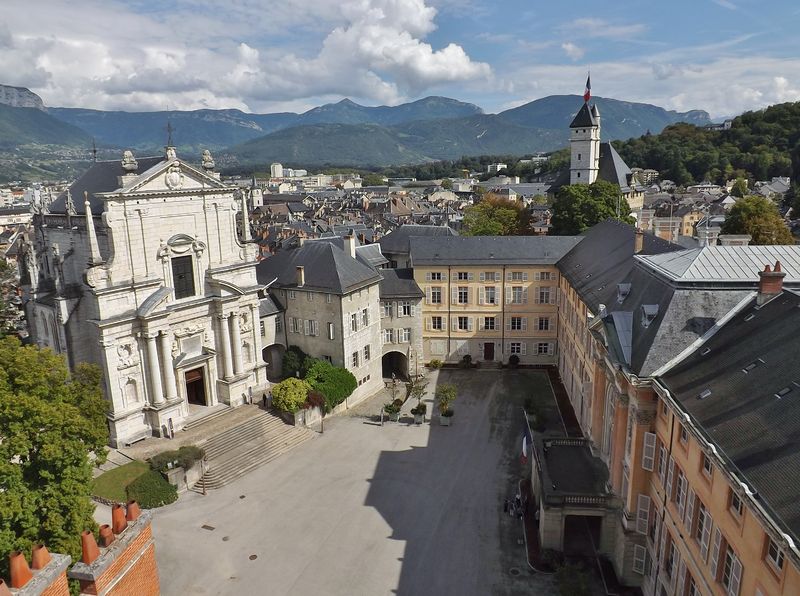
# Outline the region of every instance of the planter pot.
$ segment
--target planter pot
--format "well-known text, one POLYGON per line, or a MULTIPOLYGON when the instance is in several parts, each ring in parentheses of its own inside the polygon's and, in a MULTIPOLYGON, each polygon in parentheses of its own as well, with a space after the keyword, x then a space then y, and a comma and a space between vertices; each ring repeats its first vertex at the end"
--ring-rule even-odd
POLYGON ((414 420, 415 424, 419 425, 423 423, 425 415, 423 414, 414 414, 414 420))
POLYGON ((452 416, 446 416, 440 415, 439 419, 441 427, 442 426, 450 426, 451 422, 452 416))

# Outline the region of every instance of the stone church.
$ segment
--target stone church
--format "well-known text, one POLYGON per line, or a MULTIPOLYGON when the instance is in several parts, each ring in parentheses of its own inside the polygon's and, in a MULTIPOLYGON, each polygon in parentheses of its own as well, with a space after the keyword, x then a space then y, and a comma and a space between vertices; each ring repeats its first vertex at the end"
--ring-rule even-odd
POLYGON ((121 446, 148 436, 169 436, 181 428, 190 415, 215 404, 240 405, 267 386, 265 366, 260 356, 259 309, 259 285, 256 278, 256 245, 249 242, 249 226, 240 225, 245 199, 220 181, 210 154, 205 150, 200 166, 178 159, 174 148, 168 146, 163 157, 136 158, 127 150, 120 161, 98 161, 49 206, 35 205, 34 227, 24 251, 25 287, 28 295, 27 312, 32 340, 65 355, 71 368, 81 362, 94 362, 102 369, 105 394, 110 404, 108 416, 112 446, 121 446))

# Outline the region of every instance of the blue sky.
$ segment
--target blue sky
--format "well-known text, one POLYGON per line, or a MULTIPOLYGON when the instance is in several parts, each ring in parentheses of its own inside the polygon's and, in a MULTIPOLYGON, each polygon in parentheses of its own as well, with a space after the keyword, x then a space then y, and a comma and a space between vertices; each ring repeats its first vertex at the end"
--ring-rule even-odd
POLYGON ((298 111, 346 97, 367 105, 394 104, 436 94, 475 103, 492 113, 551 94, 582 93, 586 70, 591 68, 594 94, 632 101, 642 101, 678 110, 705 109, 715 118, 784 101, 800 101, 800 5, 787 0, 599 1, 377 0, 232 0, 175 0, 166 3, 149 0, 39 0, 6 0, 0 31, 0 83, 30 87, 49 105, 134 110, 236 108, 255 112, 298 111))

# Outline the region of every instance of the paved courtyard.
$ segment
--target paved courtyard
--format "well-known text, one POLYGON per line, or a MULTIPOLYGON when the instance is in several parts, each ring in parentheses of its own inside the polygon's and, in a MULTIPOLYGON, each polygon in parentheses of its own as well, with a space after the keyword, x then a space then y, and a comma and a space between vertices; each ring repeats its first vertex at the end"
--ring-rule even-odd
POLYGON ((478 595, 555 594, 552 578, 528 572, 521 523, 502 512, 503 499, 513 496, 522 467, 519 461, 522 420, 521 408, 526 396, 550 387, 545 373, 538 371, 480 371, 443 370, 430 376, 428 414, 432 413, 432 395, 436 383, 453 382, 459 387, 452 427, 441 427, 435 414, 433 424, 409 425, 410 418, 381 426, 375 421, 386 396, 376 396, 347 415, 326 420, 324 433, 230 485, 204 496, 188 492, 176 503, 155 512, 154 527, 162 590, 165 595, 381 595, 478 595))

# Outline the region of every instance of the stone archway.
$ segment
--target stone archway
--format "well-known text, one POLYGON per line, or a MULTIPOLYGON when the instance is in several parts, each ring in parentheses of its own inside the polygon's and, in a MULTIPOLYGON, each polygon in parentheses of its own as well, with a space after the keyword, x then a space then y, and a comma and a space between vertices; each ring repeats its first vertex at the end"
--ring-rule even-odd
POLYGON ((382 360, 382 369, 384 378, 392 378, 393 373, 397 379, 408 380, 408 358, 404 353, 397 351, 390 351, 383 355, 382 360))
POLYGON ((282 374, 282 367, 283 357, 286 350, 284 346, 280 344, 273 344, 262 349, 262 357, 267 366, 267 377, 270 382, 276 382, 281 380, 282 374))

